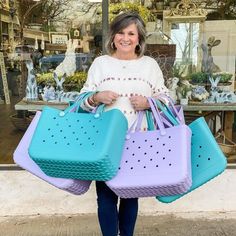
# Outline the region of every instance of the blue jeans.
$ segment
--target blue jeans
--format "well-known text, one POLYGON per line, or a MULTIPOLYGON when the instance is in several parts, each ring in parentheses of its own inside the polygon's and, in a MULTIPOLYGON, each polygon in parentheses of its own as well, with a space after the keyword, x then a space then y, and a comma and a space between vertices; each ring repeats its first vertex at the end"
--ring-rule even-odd
POLYGON ((98 217, 101 229, 103 236, 117 236, 119 230, 121 236, 131 236, 133 235, 138 209, 138 198, 126 199, 120 199, 119 211, 117 210, 118 196, 104 183, 106 182, 97 181, 96 184, 97 199, 98 207, 98 217))

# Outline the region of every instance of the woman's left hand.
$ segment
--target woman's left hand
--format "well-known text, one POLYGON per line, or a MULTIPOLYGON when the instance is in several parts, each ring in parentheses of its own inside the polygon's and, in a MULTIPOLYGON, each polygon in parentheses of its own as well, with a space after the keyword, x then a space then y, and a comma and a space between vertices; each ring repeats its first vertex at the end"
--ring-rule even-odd
POLYGON ((150 106, 146 97, 142 96, 134 96, 130 97, 130 100, 131 104, 135 111, 139 111, 147 109, 151 108, 150 107, 150 106))

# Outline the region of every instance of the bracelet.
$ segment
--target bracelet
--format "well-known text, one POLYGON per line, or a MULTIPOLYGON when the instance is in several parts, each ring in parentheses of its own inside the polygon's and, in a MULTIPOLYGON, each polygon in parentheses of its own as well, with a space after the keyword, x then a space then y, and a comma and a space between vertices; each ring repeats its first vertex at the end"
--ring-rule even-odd
POLYGON ((94 94, 88 98, 88 101, 90 105, 95 107, 99 105, 97 104, 99 103, 95 102, 94 97, 95 94, 94 94))

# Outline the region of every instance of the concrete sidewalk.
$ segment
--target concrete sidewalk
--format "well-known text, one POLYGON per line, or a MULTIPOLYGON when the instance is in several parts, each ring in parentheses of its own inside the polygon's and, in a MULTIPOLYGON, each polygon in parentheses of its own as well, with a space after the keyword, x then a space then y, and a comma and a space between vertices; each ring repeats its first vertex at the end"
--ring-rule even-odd
MULTIPOLYGON (((0 217, 0 236, 11 236, 97 236, 101 235, 96 214, 86 214, 82 215, 57 216, 55 215, 49 216, 7 217, 0 217)), ((210 219, 213 217, 200 217, 195 218, 190 214, 186 214, 184 218, 171 215, 147 216, 139 216, 137 222, 135 233, 135 236, 236 236, 236 218, 228 218, 226 215, 217 219, 217 215, 215 212, 215 219, 210 219)))

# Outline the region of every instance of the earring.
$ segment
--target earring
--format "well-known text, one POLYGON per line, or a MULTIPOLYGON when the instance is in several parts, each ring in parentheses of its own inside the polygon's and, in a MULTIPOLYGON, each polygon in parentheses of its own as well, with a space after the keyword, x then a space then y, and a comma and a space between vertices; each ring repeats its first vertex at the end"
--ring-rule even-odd
POLYGON ((116 48, 114 42, 111 43, 111 47, 114 51, 116 48))
POLYGON ((136 49, 137 51, 141 51, 141 45, 139 43, 137 46, 136 44, 136 49))

